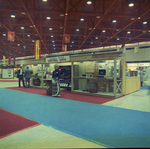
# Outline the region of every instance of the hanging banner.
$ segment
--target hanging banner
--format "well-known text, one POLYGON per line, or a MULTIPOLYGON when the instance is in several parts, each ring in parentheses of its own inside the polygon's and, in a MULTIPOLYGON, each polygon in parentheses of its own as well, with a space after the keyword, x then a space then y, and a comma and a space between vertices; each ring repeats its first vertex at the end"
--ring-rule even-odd
POLYGON ((67 45, 62 45, 62 51, 67 51, 67 45))
POLYGON ((134 47, 134 53, 138 53, 139 51, 139 47, 134 47))
POLYGON ((9 57, 8 62, 9 67, 11 63, 11 57, 9 57))
POLYGON ((35 59, 38 60, 36 59, 41 59, 41 40, 36 40, 34 46, 35 59))
POLYGON ((11 65, 14 65, 15 68, 15 56, 11 62, 11 65))
POLYGON ((65 43, 70 43, 70 34, 65 34, 65 43))
POLYGON ((5 64, 5 56, 3 56, 3 64, 5 64))
POLYGON ((14 41, 15 39, 15 32, 8 31, 8 34, 7 39, 11 41, 14 41))
POLYGON ((28 49, 27 44, 24 43, 23 46, 23 50, 27 50, 28 49))

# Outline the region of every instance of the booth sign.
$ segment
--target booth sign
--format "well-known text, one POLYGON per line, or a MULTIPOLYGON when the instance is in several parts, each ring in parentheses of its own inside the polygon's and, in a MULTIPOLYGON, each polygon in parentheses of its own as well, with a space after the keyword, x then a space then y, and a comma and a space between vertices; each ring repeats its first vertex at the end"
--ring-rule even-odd
POLYGON ((70 57, 68 56, 59 56, 61 57, 56 57, 46 58, 46 62, 48 63, 57 62, 65 62, 70 60, 70 57))

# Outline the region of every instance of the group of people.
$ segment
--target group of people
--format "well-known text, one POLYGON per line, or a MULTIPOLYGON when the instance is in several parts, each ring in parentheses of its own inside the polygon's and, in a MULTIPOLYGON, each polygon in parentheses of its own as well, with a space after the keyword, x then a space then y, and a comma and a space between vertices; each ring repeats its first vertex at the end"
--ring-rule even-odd
POLYGON ((30 67, 26 67, 26 68, 23 72, 23 68, 21 66, 20 69, 16 72, 14 73, 17 74, 17 78, 19 79, 19 87, 21 87, 21 83, 20 83, 22 80, 23 85, 25 88, 30 87, 30 82, 31 74, 34 72, 28 68, 30 67), (24 77, 25 79, 25 84, 24 81, 24 77))

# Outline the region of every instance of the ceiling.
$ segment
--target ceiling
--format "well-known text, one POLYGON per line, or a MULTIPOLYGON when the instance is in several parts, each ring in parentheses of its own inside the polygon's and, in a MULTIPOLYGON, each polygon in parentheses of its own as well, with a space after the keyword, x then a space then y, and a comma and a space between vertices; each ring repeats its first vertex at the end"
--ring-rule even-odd
POLYGON ((48 54, 62 51, 62 45, 65 44, 67 45, 67 51, 71 51, 75 50, 92 48, 104 46, 119 45, 123 46, 128 43, 141 42, 150 40, 150 0, 134 0, 134 6, 129 8, 129 0, 92 0, 92 4, 87 4, 87 0, 47 0, 45 3, 41 0, 0 0, 0 59, 4 54, 8 58, 9 56, 14 57, 18 57, 34 55, 34 44, 33 40, 41 39, 41 54, 48 54), (11 41, 7 40, 7 31, 15 31, 15 40, 11 41), (70 34, 70 43, 64 43, 64 34, 70 34), (28 49, 23 51, 23 43, 27 44, 28 49), (15 18, 11 18, 11 14, 13 11, 15 14, 15 18), (147 19, 147 24, 143 24, 143 19, 147 19), (115 16, 117 22, 113 23, 112 21, 115 16), (84 16, 84 21, 80 21, 81 16, 84 16), (46 19, 48 13, 50 15, 50 19, 46 19), (48 30, 51 26, 53 30, 48 30), (21 26, 24 26, 24 29, 21 29, 21 26), (77 28, 80 31, 76 31, 77 28))

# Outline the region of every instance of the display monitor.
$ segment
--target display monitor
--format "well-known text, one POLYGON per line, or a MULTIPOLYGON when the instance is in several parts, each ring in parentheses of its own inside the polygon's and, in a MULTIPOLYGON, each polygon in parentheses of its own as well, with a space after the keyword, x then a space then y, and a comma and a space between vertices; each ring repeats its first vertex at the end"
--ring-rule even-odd
POLYGON ((99 69, 99 73, 98 77, 104 77, 106 74, 106 69, 99 69))

